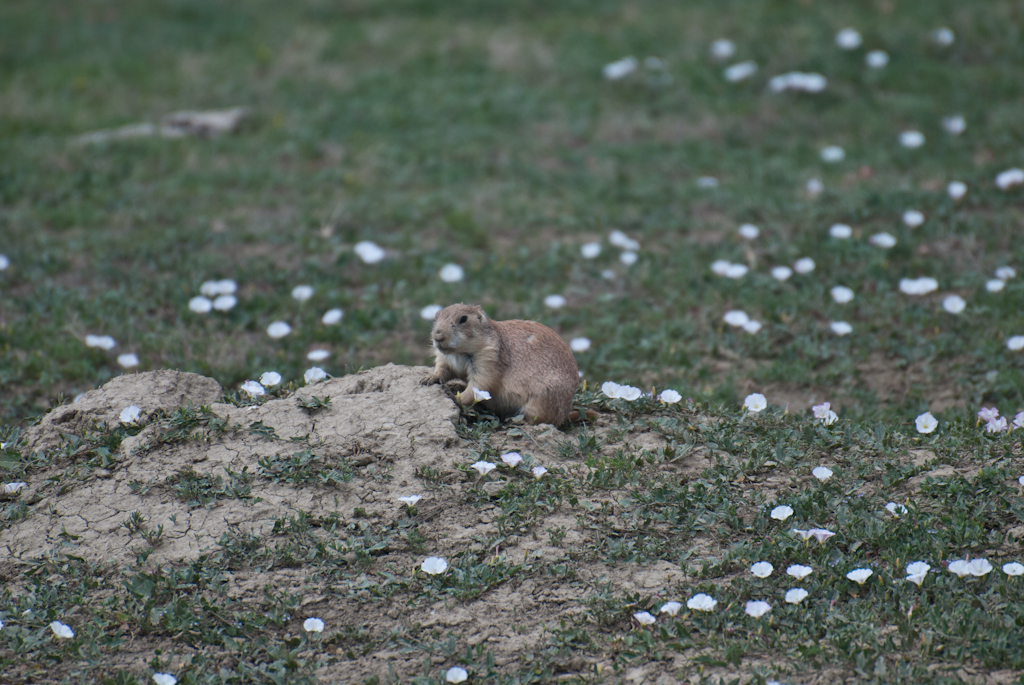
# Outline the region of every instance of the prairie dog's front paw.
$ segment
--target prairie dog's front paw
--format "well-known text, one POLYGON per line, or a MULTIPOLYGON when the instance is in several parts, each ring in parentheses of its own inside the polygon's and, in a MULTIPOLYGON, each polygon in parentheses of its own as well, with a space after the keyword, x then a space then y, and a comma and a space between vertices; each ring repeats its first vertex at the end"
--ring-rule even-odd
POLYGON ((423 377, 420 381, 420 385, 431 385, 440 383, 440 378, 436 373, 432 373, 423 377))

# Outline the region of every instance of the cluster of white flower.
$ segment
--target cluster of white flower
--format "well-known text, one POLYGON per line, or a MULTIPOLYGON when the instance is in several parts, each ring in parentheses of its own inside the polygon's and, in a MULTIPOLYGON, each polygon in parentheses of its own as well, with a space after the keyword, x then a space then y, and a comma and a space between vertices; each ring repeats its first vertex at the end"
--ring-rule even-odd
POLYGON ((985 431, 989 433, 997 433, 1011 431, 1017 429, 1024 429, 1024 412, 1017 413, 1010 424, 1005 417, 1000 417, 998 408, 992 407, 986 407, 977 412, 979 422, 984 421, 986 424, 985 431))
POLYGON ((192 298, 188 303, 188 308, 195 313, 204 314, 208 313, 212 310, 227 312, 234 308, 238 301, 236 296, 237 288, 236 282, 230 279, 225 279, 216 281, 207 281, 200 285, 200 295, 192 298))

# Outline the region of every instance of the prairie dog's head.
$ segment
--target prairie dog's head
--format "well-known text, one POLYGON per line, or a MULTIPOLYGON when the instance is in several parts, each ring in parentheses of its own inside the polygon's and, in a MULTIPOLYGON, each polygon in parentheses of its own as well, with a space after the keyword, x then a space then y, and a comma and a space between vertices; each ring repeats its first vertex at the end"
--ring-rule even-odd
POLYGON ((440 352, 451 353, 474 354, 486 341, 486 333, 489 328, 488 319, 482 308, 476 305, 460 304, 447 306, 436 315, 432 330, 432 340, 434 348, 440 352))

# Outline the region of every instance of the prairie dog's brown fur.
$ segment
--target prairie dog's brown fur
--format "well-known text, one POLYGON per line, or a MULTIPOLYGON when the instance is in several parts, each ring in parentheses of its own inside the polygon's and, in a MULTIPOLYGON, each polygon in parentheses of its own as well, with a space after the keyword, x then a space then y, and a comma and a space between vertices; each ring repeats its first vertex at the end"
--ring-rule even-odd
POLYGON ((491 399, 483 402, 484 406, 503 418, 522 414, 529 422, 559 425, 568 421, 572 408, 572 400, 579 381, 577 365, 570 347, 551 329, 537 322, 521 320, 491 321, 477 305, 455 304, 445 308, 435 316, 432 333, 435 361, 434 371, 422 380, 424 384, 444 383, 456 379, 466 380, 467 388, 459 397, 463 404, 474 404, 474 387, 490 393, 491 399))

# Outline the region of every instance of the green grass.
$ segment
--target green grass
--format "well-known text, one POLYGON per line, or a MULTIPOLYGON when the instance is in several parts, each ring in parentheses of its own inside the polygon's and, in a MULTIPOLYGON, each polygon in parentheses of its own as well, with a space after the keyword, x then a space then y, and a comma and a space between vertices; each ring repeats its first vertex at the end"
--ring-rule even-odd
MULTIPOLYGON (((537 522, 563 507, 602 535, 592 548, 569 547, 559 565, 516 563, 467 548, 442 580, 411 572, 386 555, 426 553, 430 530, 412 515, 399 526, 299 512, 281 525, 281 546, 265 549, 240 533, 220 540, 220 551, 190 566, 159 571, 95 569, 70 557, 19 567, 27 591, 0 595, 0 671, 14 682, 37 682, 56 663, 67 682, 145 682, 141 669, 109 670, 110 657, 131 644, 120 626, 150 637, 144 659, 159 671, 169 650, 192 659, 178 682, 314 682, 321 660, 391 649, 426 660, 419 682, 441 682, 431 656, 460 661, 487 682, 548 682, 579 654, 605 665, 580 681, 613 681, 634 666, 685 654, 708 666, 747 664, 756 682, 837 663, 847 678, 868 682, 957 682, 956 666, 1023 669, 1021 579, 959 580, 937 569, 921 589, 899 582, 906 561, 1020 554, 1010 530, 1022 524, 1020 440, 981 435, 972 415, 983 404, 1011 415, 1024 409, 1024 358, 1005 343, 1024 332, 1024 278, 993 295, 983 287, 998 265, 1024 269, 1022 190, 997 190, 994 175, 1024 161, 1021 5, 1013 1, 920 3, 811 1, 593 2, 378 0, 231 3, 206 0, 88 3, 11 0, 0 5, 0 250, 12 263, 0 276, 0 432, 12 446, 0 455, 3 482, 27 478, 56 459, 76 465, 54 487, 73 486, 83 469, 107 468, 126 431, 90 436, 46 455, 17 452, 19 430, 40 413, 121 373, 116 354, 135 351, 143 369, 177 368, 213 376, 239 404, 238 385, 271 369, 297 384, 315 347, 332 351, 323 367, 333 375, 388 362, 426 363, 429 324, 418 316, 424 305, 478 301, 495 318, 531 318, 595 344, 577 359, 592 389, 605 380, 679 390, 695 411, 667 412, 648 404, 615 406, 612 438, 578 430, 562 448, 587 471, 517 479, 494 503, 482 490, 467 494, 466 507, 497 506, 499 534, 561 539, 565 532, 537 522), (577 585, 584 610, 578 623, 552 627, 516 668, 493 665, 486 647, 431 629, 347 625, 316 640, 288 632, 299 599, 283 591, 250 603, 227 596, 228 572, 301 565, 346 599, 401 602, 466 601, 522 577, 577 585), (722 610, 633 630, 628 616, 666 600, 588 585, 575 576, 580 564, 643 565, 659 559, 691 567, 722 610), (219 138, 73 144, 76 134, 162 117, 171 111, 237 106, 252 110, 240 132, 219 138), (797 522, 842 530, 839 543, 807 547, 766 516, 773 469, 794 479, 786 498, 797 522), (780 603, 760 622, 742 616, 741 602, 783 590, 780 569, 801 559, 821 569, 803 583, 813 596, 795 608, 780 603), (780 412, 740 420, 734 408, 754 389, 779 408, 832 400, 843 420, 830 430, 780 412), (230 313, 193 314, 186 305, 206 279, 235 278, 240 302, 230 313), (766 79, 790 70, 821 71, 830 85, 819 95, 769 93, 766 79), (662 57, 671 81, 644 70, 618 83, 601 79, 601 66, 628 55, 662 57), (961 475, 908 488, 907 481, 928 470, 906 458, 910 449, 927 448, 961 475), (703 449, 712 457, 709 468, 683 483, 661 467, 703 449), (640 241, 639 261, 625 268, 605 238, 615 228, 640 241), (647 453, 628 444, 629 428, 665 435, 673 452, 647 453), (45 626, 73 607, 79 612, 75 640, 55 643, 45 626), (900 277, 937 277, 939 293, 913 299, 897 291, 900 277), (723 312, 739 308, 765 324, 754 337, 723 325, 723 312), (805 255, 817 270, 780 284, 766 272, 805 255), (751 274, 735 282, 708 271, 716 258, 750 264, 751 274), (720 70, 748 58, 760 65, 752 80, 729 85, 720 70), (364 265, 350 248, 369 238, 389 251, 381 264, 364 265), (935 437, 917 437, 911 420, 930 408, 943 423, 935 437), (736 40, 736 59, 718 64, 707 55, 711 39, 736 40), (841 52, 832 38, 845 25, 862 31, 863 48, 841 52), (864 588, 852 587, 844 573, 868 562, 877 573, 864 588), (111 334, 119 344, 110 353, 84 347, 86 334, 111 334), (879 72, 863 67, 866 50, 886 49, 892 61, 879 72), (969 124, 959 138, 942 131, 940 118, 958 112, 969 124), (912 491, 908 515, 895 521, 881 507, 912 491), (807 472, 824 459, 837 471, 829 483, 807 482, 807 472), (925 147, 905 151, 896 139, 907 128, 925 133, 925 147), (465 267, 465 281, 446 285, 437 273, 449 261, 465 267), (961 316, 942 312, 941 297, 954 292, 968 300, 961 316), (845 162, 824 165, 817 152, 830 143, 846 149, 845 162), (758 559, 777 566, 769 581, 756 581, 745 571, 758 559), (940 25, 955 29, 956 43, 940 49, 928 37, 940 25), (867 237, 884 229, 899 240, 888 252, 868 245, 867 237), (852 304, 834 304, 828 289, 841 283, 857 291, 852 304), (831 241, 826 231, 836 221, 854 226, 853 240, 831 241), (954 203, 943 191, 951 179, 968 183, 968 197, 954 203), (291 323, 292 335, 274 341, 264 331, 276 319, 291 323), (578 246, 597 239, 605 246, 596 260, 582 260, 578 246), (911 231, 899 219, 911 207, 928 219, 911 231), (851 322, 854 334, 837 338, 827 327, 833 319, 851 322), (735 236, 744 221, 762 229, 750 245, 735 236), (288 293, 302 283, 316 288, 302 305, 288 293), (344 308, 339 326, 321 324, 324 310, 344 308), (550 311, 542 298, 564 293, 568 306, 550 311), (803 191, 810 177, 826 185, 817 199, 803 191), (702 175, 720 179, 716 190, 697 186, 702 175), (111 580, 125 592, 101 595, 111 580)), ((245 496, 250 478, 329 485, 351 480, 350 465, 298 447, 261 463, 259 472, 201 479, 183 470, 174 494, 200 507, 245 496)), ((167 423, 161 441, 178 441, 223 428, 192 408, 167 423)), ((464 426, 463 438, 475 442, 495 429, 484 422, 464 426)), ((3 503, 4 527, 27 514, 16 500, 3 503)), ((420 473, 427 487, 441 487, 451 472, 420 473)), ((158 522, 131 522, 157 543, 158 522)), ((313 413, 330 402, 313 396, 304 407, 313 413)))

